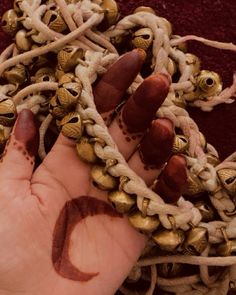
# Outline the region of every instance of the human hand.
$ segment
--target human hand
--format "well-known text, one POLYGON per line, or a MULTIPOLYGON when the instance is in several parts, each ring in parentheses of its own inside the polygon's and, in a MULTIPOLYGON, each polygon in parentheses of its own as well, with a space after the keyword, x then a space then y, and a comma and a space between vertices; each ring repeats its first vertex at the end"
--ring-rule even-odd
MULTIPOLYGON (((19 115, 0 163, 0 240, 1 247, 0 270, 0 294, 29 294, 33 295, 62 294, 70 295, 79 294, 114 294, 128 274, 144 247, 146 238, 131 227, 127 219, 116 212, 107 202, 107 192, 98 189, 92 183, 90 173, 91 165, 82 162, 76 153, 75 142, 61 135, 40 166, 34 171, 34 160, 38 147, 38 132, 33 115, 29 110, 23 110, 19 115)), ((170 155, 174 134, 173 124, 165 119, 152 121, 155 117, 156 109, 162 104, 169 90, 169 80, 164 74, 156 74, 146 79, 136 92, 123 107, 121 114, 117 116, 109 126, 110 133, 132 169, 138 173, 150 185, 157 176, 157 168, 162 164, 158 159, 164 163, 170 155), (142 147, 143 163, 136 149, 143 135, 150 126, 142 147), (157 147, 158 143, 162 143, 162 147, 157 147), (155 169, 147 169, 152 165, 155 169)), ((104 119, 120 102, 126 90, 139 72, 144 60, 144 52, 135 49, 121 58, 105 75, 94 89, 95 102, 104 119)))

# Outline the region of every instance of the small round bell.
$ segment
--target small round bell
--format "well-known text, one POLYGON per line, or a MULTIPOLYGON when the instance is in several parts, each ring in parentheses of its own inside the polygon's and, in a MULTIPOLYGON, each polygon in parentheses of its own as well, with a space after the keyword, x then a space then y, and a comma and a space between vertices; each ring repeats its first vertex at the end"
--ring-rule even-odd
POLYGON ((133 46, 137 48, 140 48, 146 51, 151 45, 153 41, 154 37, 152 30, 149 28, 141 28, 134 33, 132 41, 133 46))
POLYGON ((20 4, 24 1, 22 0, 14 0, 13 6, 15 11, 17 14, 21 14, 22 12, 21 7, 20 9, 20 4))
POLYGON ((162 21, 164 25, 166 33, 169 35, 167 36, 171 36, 172 34, 172 25, 171 24, 166 18, 160 17, 160 18, 162 21))
POLYGON ((10 133, 5 126, 1 125, 0 126, 0 155, 3 152, 7 141, 9 139, 10 133))
POLYGON ((157 267, 157 271, 159 276, 166 278, 173 278, 178 277, 183 269, 183 265, 178 263, 165 263, 163 264, 158 264, 157 267))
POLYGON ((207 162, 215 167, 220 164, 220 159, 216 156, 210 153, 208 153, 206 154, 207 158, 207 162))
POLYGON ((19 30, 16 34, 15 38, 16 40, 16 44, 17 48, 21 51, 28 51, 30 50, 32 45, 32 41, 30 39, 27 35, 27 31, 24 29, 19 30))
POLYGON ((82 137, 78 142, 76 145, 76 149, 79 156, 82 160, 88 163, 97 163, 95 162, 99 159, 98 158, 95 153, 94 148, 94 143, 90 143, 92 142, 86 137, 82 137))
POLYGON ((177 66, 176 63, 172 60, 174 59, 168 58, 168 61, 167 70, 172 77, 176 72, 177 70, 177 66))
POLYGON ((197 75, 200 71, 201 64, 200 60, 196 55, 188 53, 185 54, 186 59, 186 63, 187 65, 191 65, 192 67, 192 71, 193 75, 197 75))
POLYGON ((136 204, 136 202, 135 198, 123 191, 115 191, 110 193, 109 193, 108 197, 109 201, 113 204, 117 211, 122 214, 128 213, 132 207, 136 204))
POLYGON ((67 26, 59 11, 52 10, 48 10, 44 15, 42 19, 43 21, 50 29, 55 31, 61 33, 67 29, 67 26))
POLYGON ((174 141, 172 152, 176 154, 180 153, 184 153, 188 149, 189 143, 188 138, 183 135, 176 135, 174 141))
POLYGON ((153 8, 146 6, 141 6, 137 7, 134 11, 134 13, 142 12, 146 12, 151 13, 155 15, 156 15, 155 10, 153 8))
POLYGON ((65 73, 62 69, 58 63, 55 70, 55 76, 57 80, 60 80, 63 75, 65 75, 65 73))
POLYGON ((73 73, 69 72, 70 73, 66 73, 61 77, 60 77, 59 81, 59 85, 64 85, 62 84, 67 83, 76 82, 80 80, 76 77, 75 76, 73 73))
POLYGON ((54 118, 61 119, 67 115, 68 113, 68 111, 61 106, 59 101, 56 95, 52 97, 49 102, 49 111, 52 115, 54 118))
POLYGON ((201 145, 204 151, 205 151, 207 146, 207 142, 205 137, 202 132, 199 132, 199 137, 201 145))
POLYGON ((204 188, 202 186, 201 182, 198 177, 191 173, 189 173, 189 174, 186 187, 185 188, 183 194, 186 195, 193 196, 201 193, 204 192, 204 188))
POLYGON ((159 247, 161 249, 165 251, 171 252, 176 251, 179 246, 184 242, 185 236, 183 231, 181 230, 164 230, 162 231, 152 235, 153 240, 154 240, 159 247))
POLYGON ((199 202, 195 203, 195 207, 199 210, 202 216, 202 221, 205 222, 209 222, 214 220, 215 216, 215 214, 213 208, 206 203, 202 201, 197 201, 199 202))
POLYGON ((148 216, 144 217, 142 213, 143 212, 137 211, 139 212, 132 213, 129 217, 129 222, 138 230, 145 233, 151 233, 155 230, 157 229, 160 224, 160 223, 159 219, 157 215, 152 216, 148 216))
POLYGON ((236 240, 229 240, 224 243, 219 245, 219 246, 216 251, 217 251, 217 255, 218 254, 221 256, 231 256, 231 255, 236 253, 236 240))
POLYGON ((236 194, 236 170, 228 168, 225 168, 218 170, 217 173, 218 176, 222 185, 231 195, 235 196, 236 194))
POLYGON ((82 91, 82 84, 78 82, 72 82, 70 83, 65 83, 58 88, 56 92, 56 94, 58 98, 59 103, 63 108, 68 109, 76 105, 76 103, 77 103, 82 91))
POLYGON ((201 98, 203 98, 217 95, 218 94, 222 91, 222 84, 220 76, 215 72, 212 71, 202 70, 197 77, 197 85, 198 89, 200 92, 201 98))
POLYGON ((4 126, 13 126, 17 116, 17 113, 16 108, 12 100, 7 98, 0 100, 0 124, 2 124, 4 126))
POLYGON ((116 188, 118 184, 117 179, 112 176, 104 171, 104 169, 105 167, 97 165, 94 165, 91 170, 91 177, 96 186, 102 190, 112 190, 116 188))
POLYGON ((82 136, 83 132, 83 124, 80 116, 79 113, 75 112, 68 113, 61 121, 60 123, 61 131, 63 135, 69 138, 78 140, 82 136))
POLYGON ((37 83, 44 82, 55 82, 56 80, 54 72, 54 69, 53 69, 49 67, 44 67, 40 69, 35 73, 35 80, 36 78, 35 82, 37 83))
POLYGON ((28 75, 27 71, 25 66, 21 64, 17 64, 17 65, 4 71, 3 76, 10 84, 21 85, 27 81, 28 75))
POLYGON ((78 64, 78 60, 84 58, 84 50, 75 46, 69 45, 60 50, 57 57, 59 66, 62 71, 67 72, 71 70, 78 64))
POLYGON ((194 227, 196 228, 192 228, 187 234, 187 237, 184 244, 184 251, 186 254, 195 255, 200 255, 206 248, 208 244, 208 232, 206 228, 202 227, 194 227))
POLYGON ((3 31, 8 34, 12 36, 14 36, 18 30, 19 29, 19 25, 18 16, 15 10, 13 9, 9 9, 11 10, 7 10, 3 15, 1 21, 1 26, 3 31))
POLYGON ((103 0, 101 6, 101 7, 104 11, 104 17, 106 22, 109 26, 113 25, 117 22, 119 15, 119 11, 118 6, 115 0, 103 0))

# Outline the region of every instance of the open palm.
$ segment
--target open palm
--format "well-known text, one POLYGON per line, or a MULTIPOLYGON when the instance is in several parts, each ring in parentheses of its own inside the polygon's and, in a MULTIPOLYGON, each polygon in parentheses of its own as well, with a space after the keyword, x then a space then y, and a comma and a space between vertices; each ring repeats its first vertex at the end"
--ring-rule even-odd
MULTIPOLYGON (((0 260, 0 294, 29 294, 34 295, 41 294, 64 294, 68 295, 81 294, 114 294, 139 256, 145 244, 145 238, 130 226, 128 220, 117 213, 107 202, 107 193, 94 187, 91 180, 90 171, 91 167, 80 160, 77 154, 74 142, 60 135, 52 149, 39 167, 34 171, 34 157, 37 145, 37 130, 32 113, 27 110, 23 110, 18 117, 13 133, 3 155, 0 165, 0 247, 1 251, 0 260)), ((138 140, 126 140, 128 136, 122 133, 116 118, 110 126, 110 133, 123 154, 130 161, 130 166, 139 173, 144 165, 135 152, 138 140)), ((168 79, 163 76, 153 76, 147 81, 147 85, 143 87, 142 95, 151 91, 146 97, 165 96, 168 88, 168 79)), ((146 125, 148 111, 144 109, 144 117, 146 125)), ((150 115, 149 122, 154 118, 150 115)), ((125 65, 130 68, 130 63, 125 65)), ((141 63, 139 54, 139 65, 141 63)), ((150 177, 154 178, 151 172, 150 177)))

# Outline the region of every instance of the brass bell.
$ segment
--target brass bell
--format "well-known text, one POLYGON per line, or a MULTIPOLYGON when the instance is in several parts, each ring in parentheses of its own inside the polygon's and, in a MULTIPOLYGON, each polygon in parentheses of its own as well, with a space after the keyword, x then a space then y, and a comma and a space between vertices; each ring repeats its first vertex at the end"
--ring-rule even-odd
POLYGON ((188 53, 185 54, 186 59, 186 63, 187 65, 191 65, 192 67, 192 71, 193 75, 197 75, 200 71, 201 64, 200 60, 196 55, 188 53))
POLYGON ((59 66, 62 71, 67 72, 71 70, 78 64, 78 60, 84 58, 84 50, 75 46, 69 45, 60 50, 57 57, 59 66))
POLYGON ((20 85, 26 82, 27 80, 27 73, 26 68, 25 66, 21 64, 17 64, 17 65, 4 71, 3 76, 10 84, 20 85))
POLYGON ((134 13, 142 12, 146 12, 151 13, 155 15, 156 15, 156 14, 153 8, 146 6, 141 6, 137 7, 134 11, 134 13))
POLYGON ((27 31, 24 29, 19 30, 16 34, 15 38, 16 40, 16 44, 17 48, 21 51, 28 51, 30 50, 32 45, 32 41, 30 39, 27 35, 27 31))
POLYGON ((73 139, 77 139, 77 140, 82 136, 83 132, 83 124, 80 116, 79 113, 75 112, 72 112, 68 114, 61 120, 60 125, 62 134, 67 137, 73 139))
POLYGON ((94 148, 94 143, 90 143, 92 142, 86 137, 82 137, 78 142, 76 145, 76 149, 78 154, 80 158, 81 159, 86 162, 90 163, 94 163, 96 162, 98 158, 95 153, 94 148))
POLYGON ((165 251, 171 252, 176 251, 179 246, 184 242, 185 236, 183 231, 181 230, 164 230, 160 232, 158 232, 152 235, 153 240, 154 240, 159 247, 161 249, 165 251))
POLYGON ((191 173, 190 172, 187 180, 187 184, 184 190, 183 194, 186 195, 193 196, 198 194, 204 192, 204 188, 202 186, 201 182, 197 176, 191 173))
POLYGON ((76 75, 72 74, 74 73, 68 72, 70 73, 65 73, 64 75, 60 77, 59 81, 59 85, 64 85, 62 84, 67 83, 76 82, 80 80, 74 76, 76 75))
POLYGON ((176 154, 179 153, 183 153, 188 149, 189 143, 188 138, 183 135, 176 135, 174 140, 173 149, 172 147, 172 152, 176 154))
POLYGON ((220 245, 219 246, 216 251, 220 256, 231 256, 236 253, 236 240, 229 240, 224 243, 220 245))
POLYGON ((68 111, 61 106, 59 101, 56 95, 52 97, 49 102, 49 111, 52 115, 54 117, 58 119, 62 119, 63 117, 67 115, 68 111))
POLYGON ((208 232, 206 228, 202 227, 194 227, 196 228, 192 228, 187 234, 187 237, 184 244, 184 251, 186 254, 195 255, 200 255, 206 248, 208 244, 208 232))
POLYGON ((207 146, 207 142, 205 137, 202 132, 199 132, 199 137, 201 145, 204 151, 205 151, 207 146))
POLYGON ((220 181, 223 186, 230 194, 235 196, 236 192, 236 170, 228 168, 224 168, 217 171, 218 178, 219 176, 220 181))
POLYGON ((79 98, 82 91, 82 84, 78 82, 74 82, 70 83, 65 83, 58 88, 56 92, 56 94, 58 98, 59 103, 62 107, 67 109, 72 107, 75 106, 78 101, 79 98))
POLYGON ((1 24, 2 30, 8 34, 13 35, 11 36, 15 35, 19 28, 19 25, 18 16, 14 9, 9 9, 11 10, 7 10, 3 15, 1 20, 1 24))
POLYGON ((22 1, 24 0, 14 0, 13 6, 16 13, 18 14, 22 13, 22 11, 20 7, 20 3, 24 2, 22 1))
POLYGON ((114 206, 116 210, 120 213, 124 214, 129 212, 132 207, 136 204, 136 202, 135 198, 123 191, 116 191, 109 193, 108 198, 108 199, 114 206))
POLYGON ((174 59, 168 58, 167 70, 171 76, 172 76, 176 73, 177 69, 176 63, 172 60, 174 59))
POLYGON ((119 11, 118 6, 115 0, 103 0, 101 6, 104 12, 104 17, 106 22, 109 26, 113 25, 117 22, 119 15, 119 11))
POLYGON ((199 210, 202 216, 202 221, 204 222, 208 222, 214 220, 215 215, 214 212, 213 208, 204 202, 202 201, 197 201, 199 202, 195 203, 195 207, 199 210))
POLYGON ((132 43, 134 47, 144 49, 142 50, 147 50, 151 45, 153 41, 154 37, 152 30, 149 28, 141 28, 135 32, 133 36, 132 43))
POLYGON ((5 98, 0 101, 0 124, 2 124, 4 126, 13 126, 17 116, 17 113, 16 108, 13 101, 11 99, 5 98))
POLYGON ((65 75, 65 73, 62 69, 58 63, 55 70, 55 76, 57 80, 60 80, 63 75, 65 75))
POLYGON ((144 217, 142 213, 143 212, 137 211, 139 212, 132 213, 129 217, 129 222, 138 230, 145 233, 151 233, 155 230, 157 229, 160 224, 160 223, 159 219, 157 215, 152 216, 148 216, 144 217))
POLYGON ((106 172, 104 170, 105 167, 97 165, 94 165, 91 170, 91 177, 96 186, 102 190, 112 190, 116 188, 118 184, 117 179, 106 172))
POLYGON ((215 167, 220 164, 220 159, 216 156, 210 153, 208 153, 206 154, 207 158, 207 162, 215 167))
POLYGON ((55 31, 61 33, 67 29, 67 26, 59 11, 52 10, 48 10, 44 15, 42 19, 43 21, 50 29, 55 31))
POLYGON ((165 30, 169 37, 170 36, 172 35, 172 25, 171 24, 166 18, 160 17, 160 20, 161 18, 165 28, 165 30))
POLYGON ((183 265, 178 263, 165 263, 161 264, 158 264, 157 267, 157 271, 159 276, 166 278, 174 278, 180 275, 180 274, 183 269, 183 265))
POLYGON ((52 68, 48 67, 44 67, 40 69, 35 73, 35 81, 36 83, 45 82, 55 82, 56 80, 55 76, 54 71, 52 68))
POLYGON ((200 97, 203 98, 217 95, 218 94, 222 91, 222 84, 220 76, 215 72, 212 71, 202 70, 197 77, 197 81, 196 81, 198 89, 200 92, 200 97))
POLYGON ((0 126, 0 154, 2 153, 5 147, 6 143, 10 136, 10 132, 8 131, 7 130, 5 126, 1 125, 0 126))

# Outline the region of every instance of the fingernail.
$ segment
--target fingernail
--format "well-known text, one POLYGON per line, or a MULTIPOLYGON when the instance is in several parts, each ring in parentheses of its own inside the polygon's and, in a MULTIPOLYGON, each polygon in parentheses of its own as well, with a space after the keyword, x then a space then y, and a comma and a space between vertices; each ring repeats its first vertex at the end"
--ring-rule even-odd
POLYGON ((153 190, 163 199, 165 203, 167 203, 171 204, 176 203, 179 199, 181 195, 180 192, 172 190, 165 182, 161 177, 156 184, 156 185, 153 190))
POLYGON ((15 139, 24 144, 30 156, 36 156, 38 152, 39 142, 39 133, 38 129, 34 115, 30 110, 26 109, 24 109, 19 113, 14 130, 15 139))
POLYGON ((154 118, 157 110, 161 106, 165 99, 169 91, 170 81, 166 74, 158 73, 145 79, 143 83, 139 86, 135 93, 131 96, 125 105, 122 112, 122 116, 123 120, 126 125, 128 130, 130 133, 139 132, 143 132, 149 126, 151 122, 154 118))
POLYGON ((153 121, 149 130, 142 140, 140 144, 140 152, 143 162, 147 165, 154 166, 158 168, 166 162, 171 155, 174 141, 175 133, 173 123, 169 120, 164 118, 162 119, 157 119, 153 121))
POLYGON ((141 49, 135 49, 125 54, 111 66, 94 88, 94 99, 98 112, 101 113, 107 112, 115 109, 117 105, 121 102, 124 95, 126 91, 140 71, 144 61, 146 57, 145 51, 141 49))

